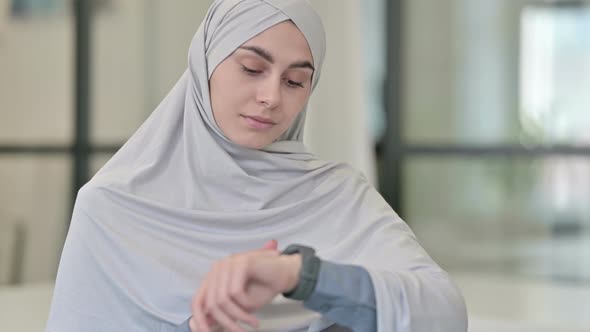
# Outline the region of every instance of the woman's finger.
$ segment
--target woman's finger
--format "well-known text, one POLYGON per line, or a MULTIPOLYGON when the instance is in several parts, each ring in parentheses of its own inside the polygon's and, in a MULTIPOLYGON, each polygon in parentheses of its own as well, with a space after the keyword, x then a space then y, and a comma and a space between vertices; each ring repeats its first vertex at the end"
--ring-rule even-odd
POLYGON ((263 247, 263 249, 268 250, 277 250, 278 246, 278 241, 273 239, 273 240, 268 241, 263 247))
POLYGON ((233 272, 228 291, 233 301, 246 311, 251 312, 259 308, 254 308, 254 303, 248 297, 246 290, 248 279, 248 275, 249 265, 252 264, 252 259, 248 259, 247 257, 243 257, 235 264, 237 264, 236 268, 233 272))
POLYGON ((224 313, 224 312, 220 310, 216 310, 212 312, 212 315, 223 331, 240 332, 246 332, 244 328, 237 324, 237 322, 233 320, 224 313))
POLYGON ((207 315, 204 311, 200 311, 192 316, 195 317, 195 322, 197 326, 199 332, 211 332, 211 329, 208 327, 213 324, 210 323, 212 322, 207 319, 207 315))
POLYGON ((209 332, 216 331, 215 326, 215 325, 210 322, 211 320, 207 318, 207 315, 203 312, 201 312, 193 317, 195 317, 195 322, 197 326, 197 331, 200 332, 209 332))
MULTIPOLYGON (((231 290, 231 286, 235 277, 234 277, 240 270, 244 270, 243 264, 244 260, 242 257, 236 256, 223 265, 223 275, 219 277, 219 286, 217 290, 217 300, 221 308, 229 317, 235 321, 240 321, 246 323, 255 328, 258 326, 258 319, 254 316, 250 314, 236 302, 232 296, 231 290)), ((242 287, 245 287, 246 280, 242 280, 242 287)))
POLYGON ((222 300, 219 296, 220 289, 222 289, 224 280, 228 274, 227 271, 229 268, 229 261, 221 261, 214 265, 210 276, 207 295, 205 300, 206 302, 205 306, 206 312, 214 318, 217 324, 218 324, 223 328, 233 332, 245 332, 245 330, 238 325, 232 318, 227 315, 222 305, 222 300))
POLYGON ((194 301, 192 308, 193 316, 199 332, 211 332, 209 327, 210 323, 207 318, 207 314, 205 310, 205 301, 207 293, 207 289, 208 281, 207 276, 202 282, 200 286, 194 301))
POLYGON ((199 331, 203 330, 209 332, 209 331, 218 332, 219 330, 219 326, 211 315, 206 312, 205 304, 207 297, 207 293, 212 291, 209 286, 210 282, 209 281, 212 277, 210 272, 203 280, 201 284, 193 302, 192 310, 193 314, 196 318, 197 325, 200 326, 199 331))

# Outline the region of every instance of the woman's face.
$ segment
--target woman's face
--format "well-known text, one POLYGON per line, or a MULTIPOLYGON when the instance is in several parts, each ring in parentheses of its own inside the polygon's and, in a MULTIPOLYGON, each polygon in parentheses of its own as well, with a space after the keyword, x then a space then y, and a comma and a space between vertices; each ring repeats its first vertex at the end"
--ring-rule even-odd
POLYGON ((309 100, 313 71, 313 59, 305 37, 291 21, 285 21, 270 28, 246 42, 216 67, 209 81, 212 109, 217 124, 225 135, 236 144, 253 149, 260 149, 270 144, 287 130, 309 100))

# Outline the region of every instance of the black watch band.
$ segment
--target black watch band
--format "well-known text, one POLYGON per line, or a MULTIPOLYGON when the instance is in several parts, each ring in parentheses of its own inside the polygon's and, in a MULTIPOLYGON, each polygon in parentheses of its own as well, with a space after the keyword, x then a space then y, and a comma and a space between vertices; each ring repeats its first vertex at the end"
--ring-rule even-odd
POLYGON ((301 245, 294 244, 288 246, 281 254, 286 255, 297 254, 301 254, 302 258, 302 264, 299 276, 299 282, 293 290, 282 294, 287 298, 304 301, 313 293, 318 279, 320 269, 321 261, 315 254, 315 249, 301 245))

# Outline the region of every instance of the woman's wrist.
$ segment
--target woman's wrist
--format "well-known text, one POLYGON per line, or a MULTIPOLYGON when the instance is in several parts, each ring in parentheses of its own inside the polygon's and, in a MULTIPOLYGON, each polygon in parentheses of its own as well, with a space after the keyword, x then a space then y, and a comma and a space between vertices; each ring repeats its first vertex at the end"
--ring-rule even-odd
POLYGON ((300 273, 302 265, 302 258, 301 254, 295 254, 291 255, 284 255, 280 256, 280 259, 284 260, 286 268, 287 273, 285 285, 281 291, 283 293, 287 293, 291 291, 297 287, 299 283, 300 273))
POLYGON ((320 270, 321 260, 317 257, 313 248, 304 245, 296 244, 291 244, 281 253, 285 255, 297 255, 301 257, 297 260, 299 263, 295 271, 298 275, 297 282, 288 286, 296 286, 289 291, 283 293, 283 296, 290 299, 305 301, 313 292, 317 282, 320 270))

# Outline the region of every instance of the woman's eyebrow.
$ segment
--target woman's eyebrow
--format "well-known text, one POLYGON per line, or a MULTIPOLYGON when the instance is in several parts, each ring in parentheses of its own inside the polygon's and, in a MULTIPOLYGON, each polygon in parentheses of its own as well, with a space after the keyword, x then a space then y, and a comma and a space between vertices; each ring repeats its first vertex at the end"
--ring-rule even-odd
POLYGON ((309 61, 305 60, 304 61, 300 61, 293 63, 288 67, 291 68, 307 68, 313 71, 315 71, 315 69, 311 63, 309 61))
MULTIPOLYGON (((253 52, 267 61, 272 64, 274 64, 275 60, 273 56, 266 50, 262 48, 255 46, 240 46, 239 49, 241 49, 253 52)), ((315 69, 311 63, 306 60, 298 61, 290 65, 289 68, 308 68, 315 72, 315 69)))

